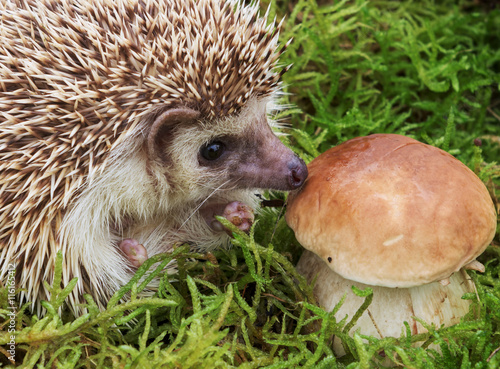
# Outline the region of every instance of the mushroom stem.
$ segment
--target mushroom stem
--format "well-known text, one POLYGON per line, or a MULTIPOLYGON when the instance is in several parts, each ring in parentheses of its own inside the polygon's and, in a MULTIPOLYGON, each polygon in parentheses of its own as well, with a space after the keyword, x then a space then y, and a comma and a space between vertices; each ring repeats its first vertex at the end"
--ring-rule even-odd
MULTIPOLYGON (((369 287, 373 289, 373 300, 368 308, 359 319, 350 332, 358 330, 363 334, 380 338, 389 337, 400 337, 403 331, 405 320, 409 323, 412 334, 424 333, 428 331, 412 317, 417 317, 429 324, 433 324, 437 327, 455 325, 469 310, 470 301, 461 298, 465 293, 474 292, 474 283, 463 269, 451 276, 449 285, 444 286, 437 282, 409 288, 394 288, 368 285, 348 280, 331 270, 323 260, 310 251, 305 251, 298 263, 297 270, 311 282, 317 275, 317 280, 314 291, 319 303, 330 312, 346 293, 346 299, 336 315, 339 321, 346 316, 352 317, 365 300, 351 292, 351 285, 362 289, 369 287)), ((338 356, 346 354, 339 340, 334 338, 334 350, 338 356)))

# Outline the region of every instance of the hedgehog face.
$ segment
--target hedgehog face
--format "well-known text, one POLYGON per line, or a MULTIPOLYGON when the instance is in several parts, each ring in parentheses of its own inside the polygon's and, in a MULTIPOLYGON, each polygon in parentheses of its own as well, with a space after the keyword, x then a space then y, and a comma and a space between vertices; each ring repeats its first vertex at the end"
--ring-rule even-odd
POLYGON ((293 190, 301 186, 307 175, 307 169, 304 162, 289 149, 285 147, 272 131, 266 116, 265 103, 254 101, 238 115, 225 118, 218 121, 205 120, 194 110, 182 108, 168 111, 158 118, 154 123, 148 138, 150 158, 156 161, 158 169, 164 171, 170 190, 181 190, 183 194, 191 194, 193 200, 203 198, 215 191, 258 188, 262 189, 293 190))
POLYGON ((303 161, 296 156, 282 144, 280 140, 274 135, 264 114, 251 117, 252 123, 236 134, 223 134, 213 137, 201 146, 198 155, 198 162, 200 167, 207 176, 215 176, 219 178, 224 174, 223 178, 228 181, 229 187, 244 188, 254 188, 284 190, 292 190, 301 186, 307 175, 307 169, 303 161))

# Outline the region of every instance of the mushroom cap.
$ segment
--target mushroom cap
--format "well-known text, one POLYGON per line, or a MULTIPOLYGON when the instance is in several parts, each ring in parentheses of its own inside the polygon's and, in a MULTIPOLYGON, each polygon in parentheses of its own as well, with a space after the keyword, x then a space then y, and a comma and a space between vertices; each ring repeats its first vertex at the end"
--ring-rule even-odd
POLYGON ((366 284, 390 287, 410 287, 445 279, 481 254, 494 237, 497 223, 495 208, 487 189, 480 179, 466 166, 447 152, 404 136, 392 134, 378 134, 352 139, 323 153, 308 165, 309 177, 301 189, 289 195, 286 217, 286 221, 294 231, 297 239, 304 247, 320 256, 335 272, 348 279, 366 284))

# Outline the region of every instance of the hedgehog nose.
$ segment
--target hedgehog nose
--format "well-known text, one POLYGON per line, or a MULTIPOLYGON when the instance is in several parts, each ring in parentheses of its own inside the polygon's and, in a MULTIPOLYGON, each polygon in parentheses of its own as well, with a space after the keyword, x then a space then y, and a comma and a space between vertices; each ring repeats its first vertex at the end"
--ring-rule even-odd
POLYGON ((295 156, 293 160, 288 164, 288 168, 290 172, 288 180, 290 186, 292 190, 301 187, 308 175, 308 170, 306 165, 304 161, 300 158, 295 156))

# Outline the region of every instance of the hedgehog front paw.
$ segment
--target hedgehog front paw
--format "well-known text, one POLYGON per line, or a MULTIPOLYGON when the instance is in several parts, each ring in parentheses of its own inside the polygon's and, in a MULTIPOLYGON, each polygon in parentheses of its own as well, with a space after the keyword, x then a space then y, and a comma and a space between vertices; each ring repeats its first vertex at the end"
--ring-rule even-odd
POLYGON ((223 217, 230 221, 234 225, 241 230, 245 232, 249 232, 252 225, 254 221, 254 216, 253 209, 247 205, 243 203, 238 201, 234 201, 226 205, 223 213, 223 217))
POLYGON ((200 211, 205 220, 212 230, 219 232, 225 231, 230 235, 232 234, 230 230, 226 229, 220 222, 215 219, 215 215, 221 215, 241 230, 245 232, 249 231, 254 221, 254 216, 253 209, 247 205, 239 201, 234 201, 227 204, 213 204, 206 206, 202 209, 200 211))
POLYGON ((120 250, 124 253, 127 259, 133 267, 137 268, 141 266, 148 258, 147 249, 135 239, 128 238, 121 241, 119 245, 120 250))

